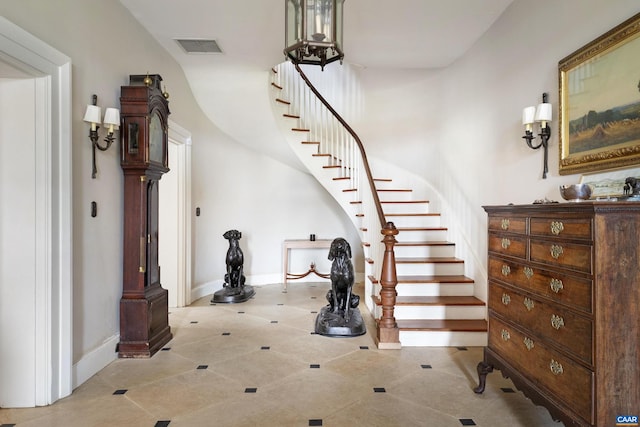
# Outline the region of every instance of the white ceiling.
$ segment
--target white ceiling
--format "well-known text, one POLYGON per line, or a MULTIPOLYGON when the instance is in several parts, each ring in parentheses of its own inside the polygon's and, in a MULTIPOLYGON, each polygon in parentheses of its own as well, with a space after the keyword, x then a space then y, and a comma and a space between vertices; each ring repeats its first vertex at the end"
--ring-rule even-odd
MULTIPOLYGON (((464 54, 514 0, 344 0, 344 41, 345 61, 365 67, 422 68, 445 67, 464 54)), ((120 0, 143 26, 174 56, 179 63, 200 66, 221 61, 267 69, 283 61, 285 0, 120 0), (215 39, 224 52, 217 55, 187 55, 174 40, 180 38, 197 38, 215 39)))
MULTIPOLYGON (((265 144, 261 142, 281 140, 282 136, 274 120, 267 76, 272 67, 283 62, 285 0, 120 0, 138 21, 181 65, 196 100, 202 110, 217 127, 236 141, 301 170, 305 170, 286 144, 265 144), (175 39, 215 39, 223 54, 187 54, 175 39)), ((464 54, 496 20, 513 0, 344 0, 344 50, 346 63, 369 68, 444 68, 464 54)))

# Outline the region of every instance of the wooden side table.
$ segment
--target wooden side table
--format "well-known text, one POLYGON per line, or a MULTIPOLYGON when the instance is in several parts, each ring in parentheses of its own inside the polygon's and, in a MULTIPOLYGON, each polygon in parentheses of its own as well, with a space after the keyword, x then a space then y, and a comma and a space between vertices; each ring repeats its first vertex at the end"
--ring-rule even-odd
POLYGON ((315 268, 315 264, 312 263, 308 271, 301 274, 294 274, 289 272, 289 267, 288 263, 289 257, 289 252, 294 249, 329 249, 333 240, 327 239, 314 240, 314 241, 302 239, 295 239, 293 240, 284 240, 283 245, 283 280, 285 292, 287 289, 287 284, 288 280, 294 280, 303 278, 313 273, 322 278, 329 278, 329 274, 323 274, 318 272, 315 268))

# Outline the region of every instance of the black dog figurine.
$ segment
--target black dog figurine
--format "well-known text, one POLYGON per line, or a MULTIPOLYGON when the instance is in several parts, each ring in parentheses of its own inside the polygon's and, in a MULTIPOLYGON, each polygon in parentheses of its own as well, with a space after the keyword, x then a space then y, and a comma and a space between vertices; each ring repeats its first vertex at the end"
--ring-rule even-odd
POLYGON ((244 255, 240 247, 239 242, 242 235, 240 231, 236 230, 229 230, 223 234, 223 237, 229 241, 229 247, 226 254, 226 273, 224 277, 223 289, 215 292, 211 302, 216 303, 220 302, 229 303, 243 302, 251 298, 255 292, 252 286, 245 285, 246 279, 243 272, 244 266, 244 255))
POLYGON ((346 321, 349 322, 349 312, 351 308, 356 308, 359 302, 359 296, 353 295, 357 298, 352 298, 352 289, 354 281, 354 272, 351 260, 351 248, 349 243, 343 238, 337 238, 332 241, 328 257, 332 264, 330 273, 331 289, 326 295, 333 313, 342 313, 346 321))
POLYGON ((321 310, 316 319, 316 333, 321 335, 334 336, 356 336, 364 334, 366 330, 362 317, 358 308, 360 297, 352 292, 355 279, 354 269, 351 260, 352 255, 350 244, 343 238, 337 238, 332 241, 329 252, 328 259, 332 261, 331 271, 329 277, 331 281, 331 288, 327 293, 326 297, 329 304, 321 310))
POLYGON ((224 279, 225 280, 224 287, 238 288, 243 287, 246 279, 243 273, 244 256, 239 244, 239 241, 241 237, 241 232, 237 230, 229 230, 223 234, 223 237, 229 241, 229 247, 226 256, 226 262, 227 272, 224 279))

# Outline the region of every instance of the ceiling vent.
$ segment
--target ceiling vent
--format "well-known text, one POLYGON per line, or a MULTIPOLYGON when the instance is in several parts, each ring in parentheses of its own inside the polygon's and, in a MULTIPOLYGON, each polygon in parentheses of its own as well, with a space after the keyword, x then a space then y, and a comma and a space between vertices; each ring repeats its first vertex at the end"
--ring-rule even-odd
POLYGON ((177 43, 182 47, 185 52, 189 54, 194 53, 207 54, 218 53, 222 53, 222 51, 215 40, 197 39, 176 39, 177 43))

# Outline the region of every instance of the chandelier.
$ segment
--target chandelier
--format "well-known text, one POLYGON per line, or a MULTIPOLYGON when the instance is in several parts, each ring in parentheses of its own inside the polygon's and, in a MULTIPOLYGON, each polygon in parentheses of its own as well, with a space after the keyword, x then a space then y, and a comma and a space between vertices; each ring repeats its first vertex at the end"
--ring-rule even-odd
POLYGON ((342 62, 344 55, 342 48, 343 0, 286 0, 286 22, 285 41, 286 45, 284 52, 288 59, 297 64, 305 64, 320 65, 323 70, 325 65, 338 60, 342 62))

